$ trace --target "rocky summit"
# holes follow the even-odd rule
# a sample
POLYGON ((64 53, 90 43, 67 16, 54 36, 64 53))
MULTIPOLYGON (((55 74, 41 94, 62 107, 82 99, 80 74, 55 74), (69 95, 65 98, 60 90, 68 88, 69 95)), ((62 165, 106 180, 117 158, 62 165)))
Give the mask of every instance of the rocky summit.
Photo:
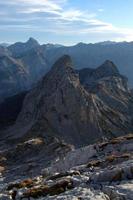
MULTIPOLYGON (((51 69, 34 87, 28 91, 9 98, 0 105, 0 169, 0 199, 5 200, 11 199, 15 200, 24 199, 53 200, 57 199, 68 200, 129 200, 133 200, 133 133, 133 93, 128 86, 128 81, 126 77, 121 75, 115 64, 109 60, 105 61, 102 65, 95 69, 85 68, 80 70, 76 70, 70 55, 64 55, 55 62, 51 69)), ((30 38, 29 44, 35 44, 35 49, 38 44, 30 38)))
POLYGON ((8 139, 12 139, 31 138, 33 135, 45 137, 48 135, 59 138, 64 141, 77 147, 95 142, 100 140, 104 140, 126 134, 132 131, 133 127, 132 115, 133 105, 133 98, 132 93, 128 87, 126 78, 120 74, 116 66, 111 61, 107 61, 95 70, 86 69, 78 71, 74 70, 71 58, 69 56, 65 55, 56 62, 51 69, 31 92, 28 93, 24 101, 22 109, 17 119, 16 124, 7 131, 8 139))

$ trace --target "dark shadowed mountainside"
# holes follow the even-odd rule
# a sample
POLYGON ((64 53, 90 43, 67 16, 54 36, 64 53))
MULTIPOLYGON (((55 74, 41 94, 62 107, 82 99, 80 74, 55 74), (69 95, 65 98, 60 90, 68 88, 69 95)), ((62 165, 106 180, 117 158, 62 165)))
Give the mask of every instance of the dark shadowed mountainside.
POLYGON ((23 101, 27 93, 28 92, 24 92, 20 93, 14 96, 10 97, 8 97, 5 101, 0 104, 0 129, 7 128, 7 127, 12 125, 14 124, 16 120, 18 115, 22 108, 23 101))

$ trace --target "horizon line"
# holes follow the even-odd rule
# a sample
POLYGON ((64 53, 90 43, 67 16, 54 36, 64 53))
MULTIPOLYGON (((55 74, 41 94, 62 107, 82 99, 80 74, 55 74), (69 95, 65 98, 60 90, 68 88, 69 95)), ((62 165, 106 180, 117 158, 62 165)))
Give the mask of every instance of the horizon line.
POLYGON ((47 45, 49 44, 54 45, 69 46, 67 47, 71 46, 75 46, 79 44, 87 44, 85 45, 93 44, 97 44, 104 43, 102 44, 106 43, 104 44, 109 43, 107 44, 111 43, 109 44, 113 43, 111 44, 115 43, 113 44, 124 43, 132 43, 133 41, 131 41, 133 40, 129 41, 124 40, 122 41, 109 40, 94 42, 88 42, 90 43, 80 41, 76 43, 70 44, 61 43, 51 42, 47 41, 49 42, 40 42, 39 39, 37 39, 33 37, 29 37, 28 40, 16 41, 10 42, 6 41, 2 41, 1 40, 0 45, 4 45, 5 44, 9 46, 14 44, 16 43, 20 43, 18 42, 23 43, 27 43, 30 38, 34 39, 35 40, 41 45, 47 45))

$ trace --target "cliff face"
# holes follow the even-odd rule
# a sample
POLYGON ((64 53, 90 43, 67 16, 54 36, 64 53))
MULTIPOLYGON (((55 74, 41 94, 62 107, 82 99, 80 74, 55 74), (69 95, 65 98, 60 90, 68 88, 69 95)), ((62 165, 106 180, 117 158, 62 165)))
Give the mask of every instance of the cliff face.
POLYGON ((65 142, 73 144, 76 146, 80 146, 91 143, 104 138, 110 138, 128 133, 133 130, 132 121, 132 116, 131 112, 132 104, 132 95, 127 86, 127 79, 121 75, 114 64, 110 61, 105 62, 104 64, 95 70, 88 70, 88 74, 80 71, 77 73, 73 68, 71 58, 67 55, 60 58, 53 66, 51 70, 25 98, 22 110, 19 115, 16 124, 12 129, 14 133, 14 138, 27 137, 31 137, 34 135, 43 135, 44 137, 49 134, 65 140, 65 142))

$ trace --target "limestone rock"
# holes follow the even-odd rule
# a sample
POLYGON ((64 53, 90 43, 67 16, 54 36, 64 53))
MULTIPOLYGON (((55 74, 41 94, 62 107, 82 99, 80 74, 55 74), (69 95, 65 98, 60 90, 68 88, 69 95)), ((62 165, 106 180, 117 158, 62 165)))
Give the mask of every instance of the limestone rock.
POLYGON ((89 78, 84 78, 74 70, 71 58, 67 54, 58 60, 53 66, 51 70, 38 84, 25 98, 22 110, 19 115, 16 124, 10 132, 14 133, 14 138, 19 138, 34 135, 45 135, 49 134, 65 140, 65 142, 78 146, 86 145, 100 140, 111 138, 126 134, 133 130, 132 120, 133 100, 132 102, 133 97, 128 87, 126 78, 119 74, 119 72, 116 67, 111 61, 107 61, 101 66, 92 72, 90 73, 89 78))

